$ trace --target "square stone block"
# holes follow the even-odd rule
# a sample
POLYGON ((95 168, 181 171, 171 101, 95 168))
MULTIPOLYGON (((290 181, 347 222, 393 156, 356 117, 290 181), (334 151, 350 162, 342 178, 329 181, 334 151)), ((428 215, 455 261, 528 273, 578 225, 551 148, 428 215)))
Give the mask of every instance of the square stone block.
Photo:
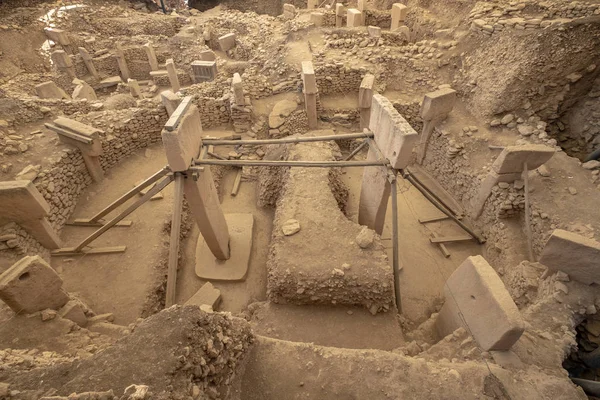
POLYGON ((449 114, 453 108, 456 100, 456 91, 450 88, 445 88, 425 94, 421 107, 421 117, 426 121, 433 120, 439 118, 443 118, 449 114))
POLYGON ((588 285, 593 283, 600 284, 600 243, 592 239, 565 230, 555 229, 551 235, 542 252, 539 262, 554 271, 561 271, 567 274, 573 279, 588 285))
POLYGON ((0 276, 0 297, 14 312, 28 314, 43 310, 48 308, 57 310, 68 302, 69 298, 66 292, 62 290, 63 281, 55 271, 39 256, 26 256, 13 265, 0 276))
POLYGON ((440 337, 445 337, 461 326, 468 330, 484 351, 497 350, 509 350, 520 337, 524 330, 524 324, 521 314, 499 276, 482 256, 470 256, 454 271, 444 286, 445 303, 436 322, 436 327, 440 337))

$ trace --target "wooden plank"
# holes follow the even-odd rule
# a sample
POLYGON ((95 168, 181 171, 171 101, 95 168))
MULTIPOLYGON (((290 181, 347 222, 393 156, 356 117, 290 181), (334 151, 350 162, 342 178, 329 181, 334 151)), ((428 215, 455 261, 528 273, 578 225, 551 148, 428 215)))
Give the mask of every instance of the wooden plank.
POLYGON ((175 173, 175 181, 173 211, 171 226, 169 254, 165 306, 167 308, 175 304, 176 292, 176 286, 179 250, 181 218, 183 204, 184 182, 184 176, 180 173, 175 173))
POLYGON ((232 191, 231 194, 232 196, 236 196, 239 190, 240 185, 242 176, 242 168, 239 168, 235 179, 233 185, 232 191))
POLYGON ((173 177, 171 176, 167 176, 150 190, 140 199, 119 214, 91 235, 82 241, 75 249, 76 251, 80 251, 91 242, 103 234, 109 229, 128 215, 134 211, 140 206, 150 199, 150 198, 163 189, 172 181, 173 177))
POLYGON ((442 237, 430 238, 430 242, 433 243, 440 243, 453 242, 464 241, 473 240, 473 237, 469 236, 450 236, 448 237, 442 237))
POLYGON ((148 186, 153 184, 162 177, 168 173, 168 167, 164 167, 158 171, 139 185, 135 187, 95 215, 88 220, 93 221, 98 221, 131 198, 135 196, 138 192, 148 186))
POLYGON ((228 160, 228 159, 224 157, 209 151, 206 153, 210 156, 220 160, 228 160))
POLYGON ((419 183, 430 191, 437 199, 441 203, 456 215, 465 215, 464 211, 461 205, 453 198, 451 194, 444 189, 439 182, 428 173, 421 167, 417 165, 411 165, 407 170, 419 183))
MULTIPOLYGON (((447 247, 442 243, 438 243, 438 245, 441 251, 445 258, 449 258, 451 254, 450 253, 447 249, 447 247)), ((439 236, 434 232, 432 232, 431 235, 434 238, 439 238, 439 236)))
MULTIPOLYGON (((90 219, 85 219, 77 219, 67 222, 66 225, 73 226, 100 227, 104 225, 104 220, 93 221, 90 219)), ((115 227, 130 227, 133 221, 127 220, 125 221, 121 221, 116 224, 115 223, 115 227)))
POLYGON ((164 127, 168 131, 174 131, 179 124, 180 120, 185 114, 191 103, 192 96, 186 96, 181 102, 177 108, 170 117, 164 127))
POLYGON ((423 224, 427 223, 440 221, 444 220, 449 219, 449 217, 445 215, 441 215, 443 216, 439 216, 427 218, 420 218, 418 219, 419 223, 423 224))
POLYGON ((109 247, 88 248, 76 251, 74 247, 68 248, 63 248, 55 250, 51 252, 51 256, 72 256, 92 254, 105 254, 120 253, 126 251, 126 246, 115 246, 109 247))

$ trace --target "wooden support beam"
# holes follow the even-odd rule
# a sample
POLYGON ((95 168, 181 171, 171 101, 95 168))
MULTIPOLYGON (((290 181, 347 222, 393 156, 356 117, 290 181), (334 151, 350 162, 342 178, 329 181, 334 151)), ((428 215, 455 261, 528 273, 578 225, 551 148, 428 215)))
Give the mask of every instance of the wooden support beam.
POLYGON ((184 176, 180 173, 175 173, 175 184, 170 237, 170 241, 168 265, 165 306, 167 308, 175 304, 176 294, 176 287, 178 263, 180 234, 181 218, 183 204, 184 176))
POLYGON ((400 281, 399 272, 401 268, 399 258, 399 244, 398 242, 399 238, 398 221, 397 198, 397 186, 396 171, 392 171, 392 176, 387 175, 391 186, 392 210, 392 240, 393 256, 392 261, 394 281, 394 290, 397 308, 400 315, 402 312, 402 308, 400 286, 400 281))
POLYGON ((426 218, 420 218, 418 219, 419 223, 423 224, 427 223, 440 221, 445 220, 450 218, 446 215, 443 215, 441 216, 426 218))
POLYGON ((233 186, 231 193, 232 196, 236 196, 239 190, 240 184, 241 184, 242 172, 243 171, 242 168, 239 168, 234 181, 233 186))
POLYGON ((453 242, 464 241, 473 240, 475 239, 471 236, 464 235, 462 236, 456 236, 440 237, 430 238, 430 242, 433 243, 442 243, 453 242))
POLYGON ((173 176, 168 176, 159 182, 142 197, 103 226, 85 239, 75 247, 75 251, 80 251, 90 243, 106 232, 117 223, 123 219, 149 200, 156 194, 166 187, 173 180, 173 176))
POLYGON ((212 145, 216 146, 221 145, 255 145, 278 144, 295 143, 342 140, 364 138, 371 138, 375 135, 370 132, 368 133, 355 133, 323 136, 303 137, 291 137, 279 139, 244 140, 228 140, 204 138, 201 142, 206 145, 212 145))
POLYGON ((167 174, 169 170, 168 167, 163 167, 163 168, 141 183, 116 200, 108 206, 92 217, 87 221, 94 223, 100 222, 103 217, 107 215, 114 210, 145 188, 153 184, 157 181, 162 177, 167 174))
MULTIPOLYGON (((103 220, 96 221, 92 221, 88 219, 80 218, 82 219, 75 219, 66 223, 66 225, 73 226, 97 227, 100 227, 104 225, 105 221, 103 220)), ((132 221, 121 221, 114 226, 116 227, 129 227, 132 225, 132 221)))
MULTIPOLYGON (((440 249, 445 258, 449 258, 451 254, 450 253, 444 243, 438 243, 438 246, 440 249)), ((432 238, 439 238, 439 236, 434 232, 431 233, 432 238)))
POLYGON ((369 143, 365 140, 347 156, 344 160, 344 161, 348 161, 350 160, 360 152, 360 151, 369 143))
POLYGON ((84 255, 99 254, 105 254, 120 253, 126 251, 126 246, 114 246, 110 247, 85 248, 78 251, 73 247, 59 249, 51 252, 51 256, 65 256, 63 257, 72 256, 84 255))

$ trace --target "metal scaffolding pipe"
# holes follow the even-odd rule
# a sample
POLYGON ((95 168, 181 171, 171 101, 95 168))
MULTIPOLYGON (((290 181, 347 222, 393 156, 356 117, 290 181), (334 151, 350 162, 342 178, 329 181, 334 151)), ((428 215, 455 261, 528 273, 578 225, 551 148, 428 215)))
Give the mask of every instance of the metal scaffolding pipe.
POLYGON ((245 140, 234 140, 212 139, 202 139, 202 145, 255 145, 278 144, 325 141, 354 139, 363 138, 371 138, 375 135, 370 132, 368 133, 355 133, 325 136, 303 137, 291 137, 280 139, 245 140))
POLYGON ((230 160, 208 159, 194 160, 194 165, 211 165, 244 166, 267 166, 271 167, 275 166, 288 167, 322 167, 326 168, 331 167, 354 167, 377 166, 387 166, 387 160, 375 161, 284 161, 262 160, 230 160))

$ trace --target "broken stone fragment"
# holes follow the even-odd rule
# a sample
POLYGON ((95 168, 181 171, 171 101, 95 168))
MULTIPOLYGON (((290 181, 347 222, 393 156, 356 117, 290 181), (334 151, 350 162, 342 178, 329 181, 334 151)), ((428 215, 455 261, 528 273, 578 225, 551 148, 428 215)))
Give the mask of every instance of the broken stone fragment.
POLYGON ((300 222, 294 219, 288 219, 282 226, 282 231, 285 236, 290 236, 295 234, 299 232, 301 228, 299 223, 300 222))
POLYGON ((371 247, 373 243, 375 236, 375 232, 367 227, 365 226, 357 236, 356 239, 356 243, 363 249, 365 249, 371 247))

